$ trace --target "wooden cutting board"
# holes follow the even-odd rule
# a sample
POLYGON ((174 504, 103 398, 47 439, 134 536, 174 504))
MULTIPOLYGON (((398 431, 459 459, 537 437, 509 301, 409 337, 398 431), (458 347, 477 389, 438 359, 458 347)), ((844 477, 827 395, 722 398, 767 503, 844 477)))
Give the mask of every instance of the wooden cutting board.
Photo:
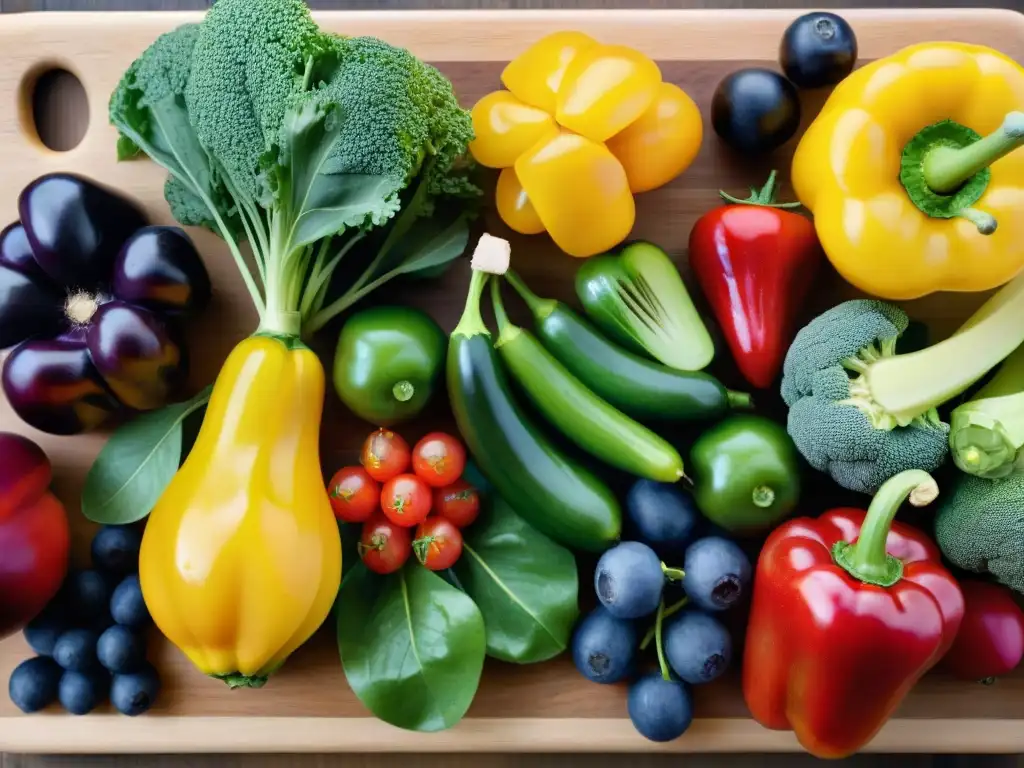
MULTIPOLYGON (((636 735, 626 715, 624 687, 592 685, 578 675, 567 658, 524 668, 488 661, 478 695, 467 717, 451 731, 428 735, 402 731, 375 720, 348 689, 330 630, 324 629, 260 690, 233 691, 195 671, 178 651, 156 637, 151 656, 162 672, 165 688, 157 708, 134 720, 107 710, 76 718, 57 712, 25 716, 0 695, 0 752, 547 751, 785 751, 799 748, 791 734, 766 731, 748 718, 735 675, 696 692, 698 720, 681 740, 658 746, 636 735)), ((437 65, 451 79, 466 106, 497 86, 502 65, 539 37, 556 29, 580 29, 602 40, 636 46, 658 61, 666 78, 693 95, 705 117, 705 142, 694 166, 668 187, 640 196, 635 234, 663 245, 683 267, 688 233, 698 215, 717 204, 720 187, 739 192, 763 182, 772 167, 787 175, 794 141, 769 157, 754 161, 732 157, 718 142, 708 124, 711 95, 720 78, 746 64, 775 66, 780 35, 796 11, 595 11, 337 12, 317 14, 318 22, 333 32, 381 37, 437 65)), ((162 196, 163 172, 148 162, 115 163, 115 133, 107 122, 107 99, 124 69, 158 34, 199 17, 198 13, 10 15, 0 18, 0 129, 0 225, 15 218, 18 190, 39 174, 61 170, 78 172, 120 189, 144 204, 155 223, 170 222, 162 196), (31 95, 37 76, 58 67, 79 77, 88 99, 87 114, 69 113, 61 119, 89 123, 82 142, 70 152, 51 152, 40 143, 32 118, 31 95)), ((991 687, 958 683, 940 674, 927 677, 868 749, 887 752, 1024 752, 1024 674, 1023 670, 991 687)), ((947 39, 992 45, 1019 60, 1024 58, 1024 17, 1005 10, 860 10, 844 13, 857 30, 863 62, 921 41, 947 39)), ((192 327, 193 391, 212 381, 230 346, 254 329, 255 316, 224 246, 209 233, 195 233, 216 286, 213 307, 192 327)), ((0 429, 25 433, 45 447, 54 464, 54 488, 72 516, 77 555, 87 556, 91 526, 79 515, 78 501, 83 477, 107 436, 100 432, 68 439, 41 435, 20 422, 0 396, 0 429)), ((513 238, 515 265, 537 291, 571 300, 574 263, 543 238, 513 238)), ((462 262, 438 282, 386 288, 387 299, 423 306, 450 331, 464 303, 468 266, 462 262)), ((347 414, 329 391, 321 446, 326 472, 350 462, 369 427, 347 414)), ((946 335, 982 301, 979 295, 942 295, 906 304, 912 316, 928 321, 936 335, 946 335)), ((0 681, 30 652, 20 636, 0 642, 0 681)), ((810 312, 855 294, 834 275, 827 275, 810 312)), ((437 402, 435 412, 402 429, 409 439, 447 423, 445 402, 437 402)), ((833 500, 814 486, 805 493, 804 511, 816 515, 833 500)), ((805 124, 817 112, 825 94, 805 98, 805 124)), ((490 231, 509 235, 492 214, 487 216, 490 231)))

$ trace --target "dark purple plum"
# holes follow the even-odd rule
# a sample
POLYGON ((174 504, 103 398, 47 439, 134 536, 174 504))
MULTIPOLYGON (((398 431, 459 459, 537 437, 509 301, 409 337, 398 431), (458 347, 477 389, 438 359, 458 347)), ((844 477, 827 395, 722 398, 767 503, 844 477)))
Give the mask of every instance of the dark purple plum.
POLYGON ((114 262, 122 246, 134 232, 147 224, 143 213, 127 199, 81 177, 63 173, 43 175, 28 185, 19 196, 19 215, 36 261, 45 273, 58 284, 70 288, 95 290, 109 283, 114 262))
POLYGON ((102 379, 91 361, 89 353, 83 340, 61 338, 49 340, 35 340, 22 343, 7 358, 3 366, 2 379, 3 388, 15 413, 30 426, 52 434, 69 435, 95 428, 118 408, 118 403, 104 385, 102 379))
POLYGON ((150 410, 161 406, 182 380, 182 351, 172 338, 163 322, 149 310, 117 300, 101 305, 91 319, 86 336, 89 353, 93 363, 110 388, 122 403, 135 410, 150 410))
POLYGON ((114 267, 112 291, 117 298, 165 314, 186 314, 204 309, 211 296, 210 280, 204 265, 190 237, 181 228, 165 226, 150 226, 142 229, 131 236, 119 253, 114 267))

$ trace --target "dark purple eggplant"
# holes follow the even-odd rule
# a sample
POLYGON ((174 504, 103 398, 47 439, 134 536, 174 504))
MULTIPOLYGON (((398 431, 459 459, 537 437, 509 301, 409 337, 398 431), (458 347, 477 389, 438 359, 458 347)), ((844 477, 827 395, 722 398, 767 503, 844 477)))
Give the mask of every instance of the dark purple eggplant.
POLYGON ((117 410, 148 410, 162 406, 183 383, 187 369, 187 356, 179 321, 206 306, 211 294, 210 278, 190 238, 177 227, 148 226, 133 203, 78 177, 55 173, 36 180, 24 190, 18 202, 23 219, 0 232, 0 348, 15 346, 5 364, 1 382, 14 411, 32 427, 56 434, 72 434, 96 427, 117 410))
POLYGON ((114 261, 122 246, 134 232, 147 224, 143 213, 127 199, 85 179, 70 174, 59 173, 42 176, 31 183, 21 192, 18 203, 19 215, 36 261, 46 274, 58 284, 85 290, 96 290, 106 286, 111 277, 114 261))
POLYGON ((118 402, 108 390, 90 358, 89 352, 82 340, 55 339, 28 341, 18 346, 5 361, 2 374, 3 387, 13 409, 30 426, 50 434, 71 435, 97 427, 119 408, 118 402))
POLYGON ((113 293, 119 298, 163 314, 190 313, 204 308, 211 297, 211 287, 208 275, 191 239, 181 228, 166 226, 150 226, 139 230, 130 237, 118 254, 113 273, 113 293))
POLYGON ((137 410, 148 410, 162 406, 171 394, 182 382, 183 374, 181 349, 173 340, 165 325, 155 314, 144 308, 116 300, 100 306, 88 328, 86 339, 91 361, 122 404, 137 410))
POLYGON ((63 298, 34 260, 23 228, 17 223, 0 232, 0 349, 5 349, 24 340, 28 328, 44 337, 58 335, 64 328, 63 298))

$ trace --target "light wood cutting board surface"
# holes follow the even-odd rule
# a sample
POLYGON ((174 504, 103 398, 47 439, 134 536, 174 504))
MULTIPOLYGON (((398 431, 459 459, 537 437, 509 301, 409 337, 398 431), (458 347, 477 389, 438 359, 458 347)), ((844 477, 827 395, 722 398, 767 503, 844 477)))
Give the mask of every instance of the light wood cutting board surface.
MULTIPOLYGON (((682 740, 659 746, 638 737, 626 717, 624 688, 592 685, 577 674, 567 658, 525 668, 489 662, 477 697, 466 719, 449 732, 427 735, 404 732, 374 720, 347 688, 330 632, 324 631, 294 656, 263 690, 235 692, 195 671, 177 650, 157 640, 152 655, 164 675, 165 690, 158 706, 145 717, 129 719, 108 711, 75 719, 58 713, 24 716, 0 696, 0 752, 405 751, 785 751, 797 748, 792 735, 766 731, 748 719, 735 676, 697 692, 698 721, 682 740)), ((373 34, 410 49, 448 74, 466 106, 496 87, 503 64, 540 36, 555 29, 576 28, 603 40, 636 46, 659 61, 666 79, 677 83, 695 98, 705 117, 705 143, 694 166, 667 187, 639 197, 636 235, 661 244, 683 265, 688 232, 698 216, 717 203, 718 188, 739 192, 764 181, 772 167, 787 175, 793 141, 772 156, 754 161, 734 159, 719 145, 708 124, 710 97, 720 78, 748 62, 774 67, 780 35, 796 11, 458 11, 454 12, 320 13, 316 18, 328 30, 356 35, 373 34)), ((0 140, 0 225, 14 218, 18 191, 33 178, 49 171, 71 170, 118 188, 142 203, 155 223, 170 223, 162 193, 163 173, 149 162, 114 163, 114 131, 106 122, 106 103, 123 70, 157 35, 199 14, 101 14, 0 16, 0 140), (35 133, 29 103, 36 76, 55 67, 69 70, 82 81, 88 100, 88 115, 68 115, 68 120, 89 120, 82 143, 68 153, 46 150, 35 133)), ((921 684, 870 748, 876 751, 1024 752, 1024 672, 993 687, 965 685, 936 674, 921 684)), ((1005 11, 865 10, 844 13, 857 30, 863 62, 919 41, 945 39, 988 44, 1020 60, 1024 57, 1024 17, 1005 11)), ((255 316, 223 245, 209 233, 194 233, 216 285, 213 306, 192 328, 193 391, 210 382, 232 345, 254 329, 255 316)), ((43 435, 22 425, 0 396, 0 429, 27 433, 47 450, 55 466, 54 487, 74 520, 77 554, 86 553, 91 527, 80 517, 77 501, 84 475, 107 436, 102 432, 69 439, 43 435)), ((516 267, 539 292, 570 299, 574 262, 541 238, 513 238, 516 267)), ((406 301, 426 309, 449 331, 462 308, 469 269, 462 263, 435 283, 388 289, 388 301, 406 301)), ((322 449, 326 472, 351 461, 369 426, 355 419, 328 393, 322 449)), ((912 316, 928 321, 937 335, 948 333, 980 303, 982 296, 943 295, 907 304, 912 316)), ((20 636, 0 643, 0 681, 29 653, 20 636)), ((402 430, 412 440, 431 428, 448 426, 446 403, 439 401, 435 411, 402 430)), ((830 274, 809 312, 854 294, 830 274)), ((822 485, 805 493, 806 513, 815 515, 834 501, 822 485)), ((819 108, 823 94, 804 99, 805 124, 819 108)), ((489 214, 491 231, 509 233, 489 214)))

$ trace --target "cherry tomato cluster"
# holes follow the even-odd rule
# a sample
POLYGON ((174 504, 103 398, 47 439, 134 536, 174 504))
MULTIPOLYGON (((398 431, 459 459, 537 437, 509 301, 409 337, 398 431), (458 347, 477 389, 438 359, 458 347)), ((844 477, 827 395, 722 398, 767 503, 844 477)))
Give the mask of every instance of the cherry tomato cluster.
POLYGON ((331 478, 328 489, 333 510, 340 521, 363 524, 358 550, 365 565, 375 573, 388 574, 401 568, 412 553, 429 570, 442 570, 451 567, 460 557, 463 546, 461 530, 472 523, 479 513, 479 494, 462 476, 467 461, 463 444, 453 436, 439 432, 428 433, 410 450, 409 444, 397 433, 383 428, 371 433, 362 446, 359 466, 342 467, 331 478))

